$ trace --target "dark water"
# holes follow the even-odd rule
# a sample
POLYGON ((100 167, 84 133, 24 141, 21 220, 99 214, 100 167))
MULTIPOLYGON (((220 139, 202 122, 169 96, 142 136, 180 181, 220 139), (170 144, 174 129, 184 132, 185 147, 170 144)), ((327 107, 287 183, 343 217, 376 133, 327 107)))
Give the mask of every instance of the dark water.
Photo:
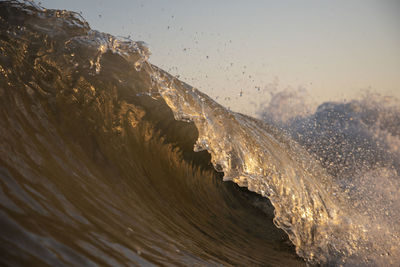
POLYGON ((145 44, 93 31, 78 14, 66 11, 46 10, 28 2, 0 1, 0 237, 1 263, 8 266, 23 265, 227 265, 300 266, 306 263, 328 265, 395 265, 399 263, 400 179, 400 114, 398 101, 377 96, 343 103, 325 103, 314 113, 288 119, 279 113, 279 98, 274 99, 261 113, 263 121, 229 111, 195 89, 179 81, 147 61, 149 52, 145 44))

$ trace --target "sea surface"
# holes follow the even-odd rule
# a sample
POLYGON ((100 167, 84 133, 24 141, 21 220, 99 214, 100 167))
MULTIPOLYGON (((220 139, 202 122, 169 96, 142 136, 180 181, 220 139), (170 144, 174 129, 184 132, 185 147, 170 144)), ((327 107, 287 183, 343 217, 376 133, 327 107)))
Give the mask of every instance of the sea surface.
POLYGON ((32 2, 0 1, 0 265, 11 266, 299 266, 311 265, 334 266, 400 266, 400 101, 394 98, 368 92, 357 99, 338 102, 325 102, 310 112, 296 113, 287 103, 294 96, 284 92, 275 94, 255 118, 231 111, 204 94, 149 62, 150 51, 146 43, 95 31, 78 13, 61 10, 48 10, 32 2))

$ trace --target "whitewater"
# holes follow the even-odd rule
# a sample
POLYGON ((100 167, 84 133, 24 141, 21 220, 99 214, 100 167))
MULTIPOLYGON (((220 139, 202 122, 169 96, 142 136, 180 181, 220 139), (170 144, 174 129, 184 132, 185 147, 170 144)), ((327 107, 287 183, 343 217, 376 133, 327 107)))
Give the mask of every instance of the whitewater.
POLYGON ((79 14, 63 10, 48 10, 30 2, 0 1, 0 218, 1 262, 6 265, 183 265, 247 265, 294 266, 304 265, 351 266, 397 266, 400 261, 400 101, 394 98, 371 93, 357 99, 344 102, 325 102, 312 112, 287 115, 287 99, 294 96, 278 92, 255 118, 232 111, 219 104, 203 93, 150 63, 150 51, 145 43, 94 31, 79 14))

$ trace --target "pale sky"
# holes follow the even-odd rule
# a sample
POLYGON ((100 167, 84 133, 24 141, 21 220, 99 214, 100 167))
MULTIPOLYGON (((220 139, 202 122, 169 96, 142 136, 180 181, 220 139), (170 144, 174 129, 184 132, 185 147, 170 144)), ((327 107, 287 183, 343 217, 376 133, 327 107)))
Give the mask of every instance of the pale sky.
POLYGON ((320 101, 329 100, 348 99, 360 94, 360 90, 368 89, 386 95, 400 96, 400 1, 357 0, 339 1, 241 1, 141 0, 84 0, 42 0, 41 5, 47 8, 65 9, 80 12, 93 29, 146 42, 152 51, 151 62, 201 90, 225 105, 238 105, 251 102, 249 98, 259 102, 269 94, 264 89, 303 88, 320 101))

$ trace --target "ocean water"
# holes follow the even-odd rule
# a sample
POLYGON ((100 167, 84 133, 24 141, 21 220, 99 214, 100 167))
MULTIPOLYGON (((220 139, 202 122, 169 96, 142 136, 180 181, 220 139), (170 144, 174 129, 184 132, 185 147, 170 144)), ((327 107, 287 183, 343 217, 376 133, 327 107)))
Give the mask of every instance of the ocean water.
POLYGON ((1 263, 8 266, 45 265, 57 266, 136 265, 180 265, 299 266, 303 265, 352 266, 398 266, 400 261, 400 102, 396 99, 369 93, 358 99, 324 103, 314 110, 310 108, 294 94, 283 92, 274 95, 269 103, 259 111, 257 118, 230 111, 190 85, 184 83, 149 62, 150 52, 145 43, 94 31, 79 14, 67 11, 45 9, 30 2, 0 1, 0 239, 1 263))

